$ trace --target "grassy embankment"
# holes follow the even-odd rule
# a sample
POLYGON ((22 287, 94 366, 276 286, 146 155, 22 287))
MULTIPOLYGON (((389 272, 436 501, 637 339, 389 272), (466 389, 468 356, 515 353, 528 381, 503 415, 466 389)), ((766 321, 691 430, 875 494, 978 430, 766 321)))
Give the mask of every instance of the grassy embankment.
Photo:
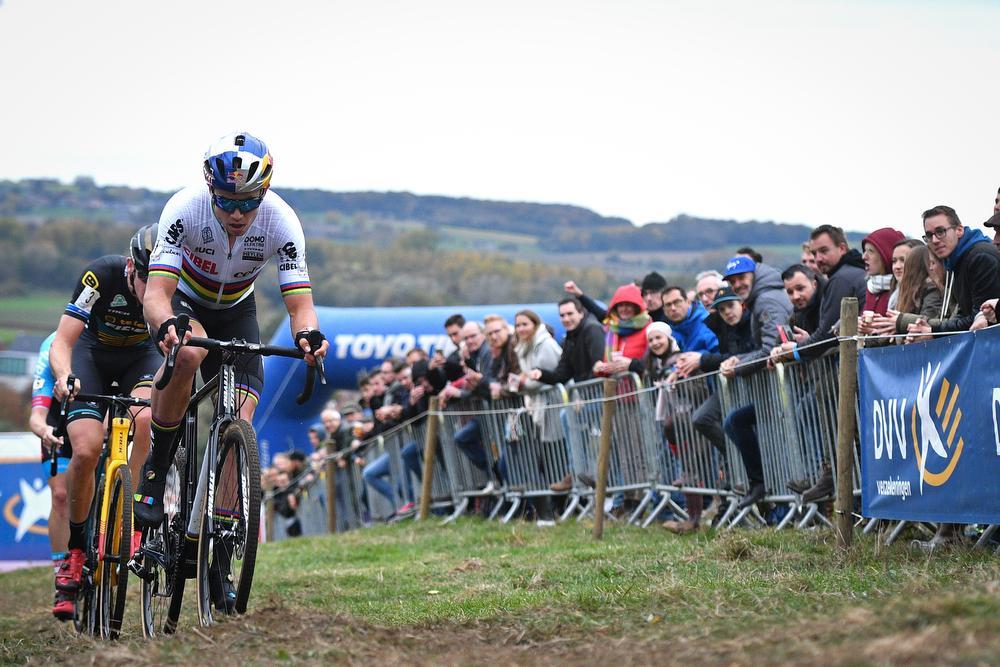
POLYGON ((54 330, 71 293, 64 294, 40 292, 18 297, 0 298, 0 343, 7 344, 20 332, 46 334, 54 330))
POLYGON ((271 664, 276 661, 459 664, 479 662, 546 664, 663 664, 668 663, 795 664, 996 664, 1000 642, 1000 560, 986 552, 952 550, 928 556, 901 544, 885 550, 866 536, 848 554, 837 553, 830 534, 759 531, 677 538, 659 531, 612 527, 601 542, 591 541, 586 524, 570 524, 543 531, 530 525, 503 526, 470 520, 448 527, 408 524, 263 546, 249 615, 202 631, 188 612, 179 636, 150 644, 135 636, 137 605, 130 606, 126 640, 112 646, 78 637, 46 616, 52 577, 41 569, 0 575, 0 662, 43 660, 104 664, 198 663, 271 664))

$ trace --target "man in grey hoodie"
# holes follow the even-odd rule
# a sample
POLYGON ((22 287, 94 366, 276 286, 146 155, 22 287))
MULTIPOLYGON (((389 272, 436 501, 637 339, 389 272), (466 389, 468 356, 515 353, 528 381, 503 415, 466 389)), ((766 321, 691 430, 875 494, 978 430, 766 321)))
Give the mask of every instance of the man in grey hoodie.
MULTIPOLYGON (((752 352, 731 357, 723 362, 720 368, 723 374, 730 377, 737 373, 747 374, 761 368, 779 340, 778 327, 786 323, 793 309, 778 270, 765 264, 758 264, 747 257, 738 254, 727 263, 724 275, 751 315, 751 329, 756 347, 752 352)), ((727 416, 722 426, 740 452, 750 485, 748 492, 739 502, 738 509, 744 509, 762 500, 766 495, 760 449, 754 428, 756 424, 756 412, 753 403, 732 410, 727 416)))

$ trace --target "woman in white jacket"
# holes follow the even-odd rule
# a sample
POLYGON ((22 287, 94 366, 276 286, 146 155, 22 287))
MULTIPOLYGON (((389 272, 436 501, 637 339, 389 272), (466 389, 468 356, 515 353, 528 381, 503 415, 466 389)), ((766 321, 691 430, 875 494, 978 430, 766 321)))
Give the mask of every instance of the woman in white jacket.
MULTIPOLYGON (((522 310, 515 314, 515 332, 517 339, 515 350, 520 366, 524 371, 516 380, 519 390, 523 393, 526 407, 529 411, 542 442, 553 443, 564 439, 558 409, 546 409, 550 394, 542 393, 551 386, 529 378, 526 371, 533 369, 553 370, 558 366, 562 350, 538 315, 532 310, 522 310)), ((566 460, 560 462, 558 470, 541 470, 548 482, 551 490, 564 493, 572 487, 572 478, 569 474, 562 480, 557 481, 554 476, 570 467, 569 452, 564 445, 558 450, 565 453, 566 460)), ((540 509, 540 516, 551 516, 549 508, 540 509)), ((539 525, 553 525, 552 521, 546 518, 540 521, 539 525)))
POLYGON ((553 370, 557 367, 562 351, 560 347, 536 313, 526 309, 515 314, 515 332, 517 339, 515 346, 515 353, 518 359, 520 368, 524 370, 518 381, 519 390, 527 394, 533 394, 549 386, 527 377, 526 372, 531 369, 553 370))

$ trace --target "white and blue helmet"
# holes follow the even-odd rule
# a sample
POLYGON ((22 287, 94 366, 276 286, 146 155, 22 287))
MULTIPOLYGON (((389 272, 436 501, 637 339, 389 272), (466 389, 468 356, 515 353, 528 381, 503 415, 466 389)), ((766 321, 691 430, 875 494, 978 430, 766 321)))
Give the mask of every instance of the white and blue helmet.
POLYGON ((204 177, 208 186, 216 190, 235 193, 251 192, 269 187, 273 166, 273 160, 265 143, 247 132, 237 132, 225 136, 214 142, 206 152, 203 167, 204 177))

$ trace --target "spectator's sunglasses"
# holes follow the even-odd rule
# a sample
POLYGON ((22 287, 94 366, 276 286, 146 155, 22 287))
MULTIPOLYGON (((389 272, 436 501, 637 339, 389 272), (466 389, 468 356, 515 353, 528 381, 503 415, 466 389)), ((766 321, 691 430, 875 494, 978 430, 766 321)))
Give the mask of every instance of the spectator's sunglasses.
POLYGON ((930 243, 934 238, 941 240, 945 237, 948 231, 957 228, 953 225, 945 227, 939 227, 923 235, 924 242, 930 243))
POLYGON ((228 198, 213 192, 213 200, 214 204, 227 213, 232 213, 239 209, 241 213, 245 214, 258 208, 264 197, 264 193, 255 198, 240 200, 228 198))

